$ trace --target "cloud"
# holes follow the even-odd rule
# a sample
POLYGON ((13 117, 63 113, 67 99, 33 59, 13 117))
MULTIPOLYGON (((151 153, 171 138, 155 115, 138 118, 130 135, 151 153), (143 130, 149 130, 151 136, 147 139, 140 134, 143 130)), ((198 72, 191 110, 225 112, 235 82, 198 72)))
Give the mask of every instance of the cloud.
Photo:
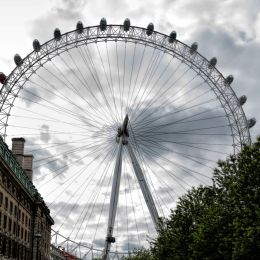
POLYGON ((49 139, 50 141, 49 126, 47 125, 42 125, 41 128, 42 129, 40 138, 44 143, 48 143, 49 139))
POLYGON ((44 42, 53 37, 52 31, 51 31, 49 26, 45 25, 53 25, 53 30, 56 28, 60 28, 62 32, 73 29, 73 23, 75 27, 77 22, 83 18, 83 10, 86 5, 87 1, 85 0, 57 0, 52 3, 52 7, 50 11, 43 16, 40 17, 33 21, 31 25, 31 36, 40 40, 40 42, 44 42))
POLYGON ((20 91, 19 94, 20 94, 19 98, 21 98, 24 103, 25 103, 27 108, 29 108, 35 103, 37 103, 41 101, 39 90, 36 88, 35 88, 33 84, 27 84, 26 86, 26 90, 24 91, 20 91))
MULTIPOLYGON (((39 129, 34 142, 39 149, 35 154, 35 159, 46 158, 46 165, 35 171, 37 177, 45 176, 44 181, 48 180, 47 174, 62 166, 70 165, 67 171, 62 172, 62 178, 41 191, 49 202, 56 201, 50 207, 53 212, 62 211, 55 219, 57 227, 66 219, 62 232, 69 236, 72 227, 79 228, 86 212, 86 218, 92 216, 88 223, 85 241, 93 242, 97 246, 103 248, 105 239, 111 182, 114 163, 113 148, 118 146, 114 141, 117 129, 128 110, 136 141, 130 131, 130 141, 133 146, 137 141, 142 157, 135 150, 149 183, 157 204, 164 204, 163 209, 159 208, 160 216, 163 211, 167 213, 167 207, 174 207, 177 199, 188 187, 209 181, 204 175, 210 176, 216 160, 227 155, 217 152, 230 152, 232 148, 216 144, 226 143, 229 137, 197 134, 220 133, 227 134, 226 129, 210 129, 206 128, 228 123, 225 118, 221 118, 216 106, 211 103, 184 110, 199 103, 191 99, 203 93, 204 87, 192 90, 199 81, 194 80, 191 85, 176 93, 193 75, 190 71, 186 75, 186 80, 180 79, 174 86, 177 99, 172 97, 172 103, 167 105, 168 92, 149 106, 149 98, 160 94, 165 80, 178 67, 178 62, 173 62, 162 79, 156 80, 167 65, 169 60, 164 58, 156 70, 156 63, 150 62, 154 67, 146 72, 152 52, 148 47, 144 51, 145 63, 140 65, 140 75, 136 77, 143 53, 143 46, 137 49, 132 81, 132 90, 137 77, 136 92, 142 81, 155 85, 153 96, 148 95, 148 102, 142 102, 142 91, 133 98, 134 102, 124 110, 121 106, 122 85, 124 74, 124 43, 118 43, 119 49, 117 53, 115 43, 108 43, 112 81, 109 74, 108 58, 105 45, 99 44, 101 56, 106 65, 105 72, 95 43, 88 47, 92 56, 85 54, 87 65, 78 51, 87 49, 83 46, 72 52, 81 69, 82 77, 67 53, 61 55, 70 66, 65 65, 59 57, 52 60, 66 76, 66 81, 50 61, 45 68, 58 75, 58 79, 42 69, 37 72, 54 86, 47 85, 36 76, 32 78, 42 85, 39 87, 28 82, 27 89, 34 94, 24 91, 25 96, 35 101, 44 103, 45 108, 27 102, 22 105, 38 113, 38 119, 23 120, 29 125, 39 129), (90 146, 85 151, 79 150, 66 155, 66 151, 71 151, 86 144, 90 146), (76 95, 70 87, 69 80, 80 94, 76 95), (66 144, 55 148, 48 147, 61 142, 66 144), (82 194, 80 203, 76 201, 76 194, 82 194), (100 94, 99 81, 103 87, 104 95, 100 94), (90 159, 96 158, 96 164, 90 165, 90 159), (91 195, 93 191, 97 199, 95 203, 91 195), (96 68, 95 72, 91 66, 91 58, 96 68), (108 99, 111 107, 107 107, 105 97, 108 99), (76 173, 82 166, 82 175, 76 173), (96 239, 92 238, 97 227, 96 239), (113 101, 112 90, 116 93, 113 101), (77 160, 85 156, 89 159, 77 160), (118 71, 117 56, 120 65, 118 71), (51 109, 46 108, 52 102, 51 109), (140 113, 146 107, 146 113, 140 113), (119 84, 118 75, 122 78, 119 84), (84 164, 89 167, 83 170, 84 164), (85 184, 88 188, 84 193, 85 184)), ((217 67, 225 76, 232 74, 236 77, 232 85, 238 96, 244 94, 248 95, 248 102, 244 107, 248 117, 255 116, 260 120, 259 116, 254 112, 259 110, 259 69, 260 65, 258 57, 260 40, 259 33, 260 24, 259 3, 255 1, 197 1, 185 0, 149 2, 137 1, 71 1, 54 1, 49 12, 37 18, 30 26, 30 38, 39 38, 41 43, 53 37, 51 28, 60 27, 62 32, 74 29, 77 21, 82 20, 85 25, 96 25, 103 16, 107 18, 108 23, 122 24, 125 17, 129 17, 133 25, 146 27, 149 22, 154 22, 155 29, 166 34, 173 30, 177 30, 179 39, 190 45, 194 41, 199 42, 199 52, 209 59, 215 55, 218 59, 217 67)), ((139 247, 138 234, 142 244, 146 242, 147 225, 152 230, 151 220, 133 171, 129 165, 123 169, 118 214, 119 226, 118 249, 127 250, 139 247), (138 223, 136 228, 135 217, 138 223)), ((134 44, 129 44, 128 55, 126 60, 125 91, 123 95, 127 96, 127 87, 129 87, 134 44)), ((182 66, 170 81, 168 86, 184 72, 186 67, 182 66)), ((260 131, 257 125, 252 131, 254 136, 260 131)), ((198 100, 206 101, 207 95, 198 100)), ((85 231, 81 229, 79 237, 85 231)), ((158 57, 155 51, 154 60, 158 57)))
POLYGON ((65 20, 67 19, 71 20, 72 19, 79 19, 82 15, 82 8, 83 10, 87 2, 86 0, 59 0, 57 1, 56 2, 56 6, 53 7, 53 12, 60 18, 65 20))
MULTIPOLYGON (((128 45, 125 59, 125 42, 111 43, 92 44, 89 50, 92 56, 86 54, 89 68, 84 62, 78 50, 86 51, 86 47, 82 46, 51 61, 42 68, 32 77, 31 82, 40 82, 40 86, 34 85, 41 102, 30 105, 30 110, 37 114, 24 120, 22 124, 34 126, 38 150, 35 154, 35 177, 44 179, 39 181, 40 191, 49 203, 52 212, 55 216, 56 227, 76 241, 80 241, 82 236, 89 242, 96 241, 98 246, 104 243, 107 226, 112 179, 118 146, 115 140, 117 128, 121 125, 127 111, 129 115, 129 140, 144 171, 160 215, 164 217, 175 204, 177 199, 188 187, 200 184, 205 178, 198 174, 209 170, 207 166, 211 166, 213 161, 217 160, 215 150, 223 152, 223 147, 216 142, 222 143, 226 140, 224 136, 218 139, 213 134, 227 134, 226 129, 213 127, 227 124, 223 111, 219 110, 218 103, 206 103, 210 98, 215 97, 213 93, 208 91, 208 86, 187 66, 179 60, 149 47, 132 43, 128 45), (69 55, 75 55, 79 68, 75 64, 69 55), (106 45, 110 51, 108 56, 106 52, 106 45), (43 78, 52 84, 45 83, 43 78), (137 151, 136 144, 140 147, 137 151)), ((128 248, 134 248, 140 241, 140 246, 146 244, 146 233, 154 234, 154 227, 137 180, 132 168, 129 164, 130 160, 124 146, 123 169, 120 194, 115 231, 118 247, 125 248, 128 234, 132 240, 128 248)))
MULTIPOLYGON (((199 50, 208 58, 215 56, 218 58, 218 63, 217 68, 226 76, 230 74, 234 74, 234 82, 232 83, 232 87, 238 96, 245 95, 248 97, 247 103, 243 107, 246 113, 247 118, 256 117, 257 121, 259 121, 258 115, 254 112, 258 109, 257 104, 259 89, 259 79, 258 69, 260 65, 260 61, 255 58, 255 53, 260 52, 259 44, 255 41, 241 41, 239 37, 229 33, 218 26, 209 28, 204 26, 191 34, 199 43, 199 50)), ((253 134, 253 141, 257 133, 259 133, 259 129, 258 124, 250 130, 253 134)))

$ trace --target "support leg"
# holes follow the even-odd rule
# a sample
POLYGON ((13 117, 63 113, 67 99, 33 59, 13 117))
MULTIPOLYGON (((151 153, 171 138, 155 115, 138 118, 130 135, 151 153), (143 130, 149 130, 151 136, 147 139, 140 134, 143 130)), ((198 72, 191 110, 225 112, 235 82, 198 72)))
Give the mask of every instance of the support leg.
POLYGON ((109 253, 111 245, 111 243, 115 242, 115 238, 113 236, 113 232, 114 226, 117 207, 119 194, 120 181, 121 177, 122 163, 122 155, 123 141, 123 137, 121 136, 119 140, 119 148, 117 156, 115 168, 114 173, 112 188, 110 202, 109 218, 108 223, 107 235, 105 245, 105 250, 103 258, 103 260, 109 260, 109 253))
POLYGON ((135 173, 142 191, 144 197, 148 208, 155 226, 157 228, 159 216, 152 196, 146 181, 144 177, 144 175, 137 159, 134 153, 130 144, 129 142, 127 145, 129 154, 131 159, 134 170, 135 173))

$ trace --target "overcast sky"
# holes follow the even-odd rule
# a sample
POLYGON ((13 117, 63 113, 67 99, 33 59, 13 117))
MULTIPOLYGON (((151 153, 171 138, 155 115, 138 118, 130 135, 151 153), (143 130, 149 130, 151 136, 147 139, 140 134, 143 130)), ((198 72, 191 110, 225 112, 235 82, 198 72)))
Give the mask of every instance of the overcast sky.
MULTIPOLYGON (((77 22, 81 20, 85 26, 97 25, 102 17, 106 17, 108 24, 122 24, 125 18, 130 18, 132 25, 146 27, 148 23, 153 22, 157 31, 168 34, 173 30, 177 30, 177 38, 189 45, 196 41, 199 45, 199 52, 207 58, 217 57, 218 61, 217 68, 226 76, 230 74, 234 75, 232 86, 238 97, 245 94, 248 99, 243 108, 248 119, 254 116, 258 122, 251 131, 253 141, 260 132, 260 115, 259 110, 260 86, 260 0, 229 0, 225 1, 217 0, 187 0, 137 1, 115 0, 111 1, 97 0, 47 0, 43 1, 37 0, 0 0, 0 30, 1 34, 0 49, 0 70, 7 75, 15 68, 13 60, 14 54, 19 53, 23 58, 32 51, 32 41, 37 38, 42 44, 53 37, 53 30, 57 27, 63 32, 74 30, 77 22)), ((48 126, 43 126, 44 130, 48 134, 48 126)), ((57 209, 61 204, 54 205, 57 209)))
MULTIPOLYGON (((260 65, 260 1, 256 0, 219 0, 199 0, 195 1, 189 0, 132 1, 120 0, 107 1, 99 0, 92 1, 84 0, 47 0, 43 1, 37 0, 0 0, 0 7, 1 12, 0 21, 0 29, 1 35, 0 48, 0 70, 8 75, 14 67, 13 56, 17 52, 23 57, 32 50, 32 42, 36 37, 42 43, 51 38, 56 27, 60 28, 62 32, 75 29, 76 21, 80 20, 86 25, 97 25, 101 17, 106 17, 108 22, 119 24, 128 16, 131 20, 132 25, 146 27, 149 22, 153 22, 156 30, 167 34, 174 29, 178 34, 178 39, 188 44, 197 41, 199 45, 199 52, 208 58, 215 56, 219 59, 217 67, 224 75, 233 74, 235 79, 232 85, 238 96, 245 94, 249 101, 245 104, 244 109, 248 118, 254 117, 260 122, 259 108, 260 92, 260 75, 259 71, 260 65)), ((253 138, 260 132, 260 127, 258 123, 251 131, 253 138)))

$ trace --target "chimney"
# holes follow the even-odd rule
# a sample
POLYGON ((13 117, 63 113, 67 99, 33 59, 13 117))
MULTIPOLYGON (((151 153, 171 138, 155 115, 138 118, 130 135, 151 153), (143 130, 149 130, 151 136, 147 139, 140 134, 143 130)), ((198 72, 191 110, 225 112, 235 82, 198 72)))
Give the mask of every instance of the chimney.
POLYGON ((34 159, 33 155, 24 155, 23 160, 23 168, 27 175, 31 182, 32 180, 32 176, 33 170, 32 172, 33 161, 33 157, 34 159))
POLYGON ((32 177, 33 171, 32 172, 33 159, 33 155, 25 155, 24 152, 24 147, 25 139, 23 138, 12 138, 12 152, 15 157, 21 166, 24 170, 29 179, 32 181, 32 177))
POLYGON ((24 138, 12 138, 12 152, 15 157, 22 167, 23 167, 24 150, 24 146, 25 140, 24 138))

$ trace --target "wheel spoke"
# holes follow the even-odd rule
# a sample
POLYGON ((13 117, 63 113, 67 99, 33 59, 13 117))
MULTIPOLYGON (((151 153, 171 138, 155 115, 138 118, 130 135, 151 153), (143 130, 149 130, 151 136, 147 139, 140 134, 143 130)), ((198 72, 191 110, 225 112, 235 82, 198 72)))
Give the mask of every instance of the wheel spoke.
POLYGON ((10 75, 1 91, 0 130, 8 145, 11 145, 11 137, 22 136, 26 138, 25 153, 34 155, 34 184, 42 195, 51 211, 56 223, 53 237, 60 237, 59 245, 69 247, 73 253, 83 250, 82 257, 101 257, 105 252, 112 259, 117 259, 135 249, 148 245, 146 236, 155 237, 158 217, 167 217, 175 206, 178 198, 193 186, 211 184, 212 173, 218 159, 222 159, 234 152, 238 152, 242 143, 250 143, 248 124, 239 100, 228 82, 217 69, 202 56, 178 40, 173 41, 165 35, 154 31, 150 36, 147 29, 130 26, 128 31, 124 26, 108 25, 105 30, 101 26, 84 28, 82 32, 74 31, 62 35, 60 40, 54 39, 41 45, 41 49, 28 55, 23 61, 10 75))

